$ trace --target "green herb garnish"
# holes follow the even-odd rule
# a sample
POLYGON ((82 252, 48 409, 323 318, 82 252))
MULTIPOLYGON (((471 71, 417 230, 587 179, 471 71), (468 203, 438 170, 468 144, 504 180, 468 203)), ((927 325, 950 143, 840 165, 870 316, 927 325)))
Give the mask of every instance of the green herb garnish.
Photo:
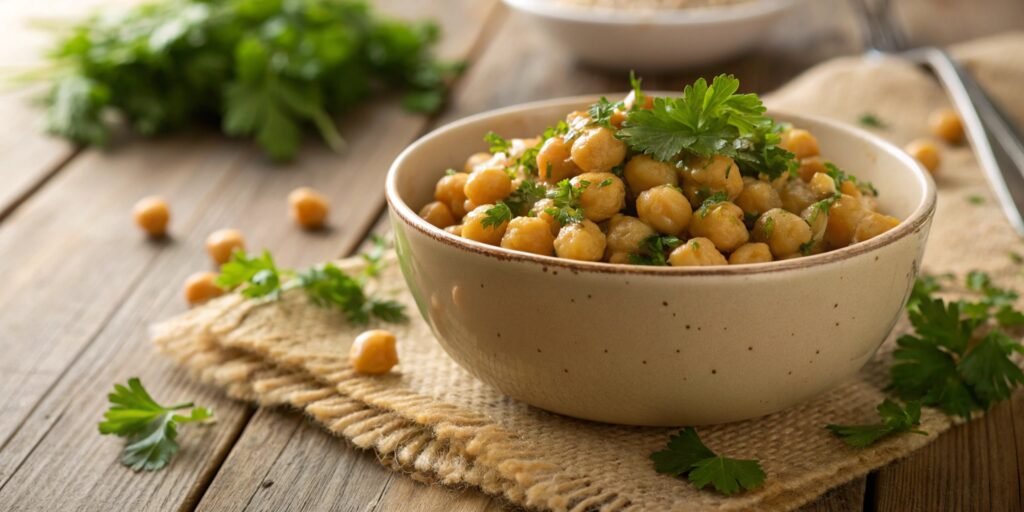
POLYGON ((579 204, 579 200, 582 193, 591 183, 585 180, 580 181, 575 187, 568 179, 564 179, 557 184, 555 189, 548 192, 547 197, 553 200, 554 206, 545 209, 545 213, 551 215, 560 225, 564 225, 581 222, 585 219, 583 209, 579 204))
POLYGON ((985 203, 985 197, 978 195, 970 195, 966 197, 967 202, 973 205, 981 205, 985 203))
POLYGON ((638 265, 659 266, 665 266, 669 264, 666 255, 666 253, 682 244, 682 240, 676 237, 668 235, 653 235, 643 240, 638 249, 638 251, 629 255, 629 259, 630 263, 638 265))
POLYGON ((728 496, 744 490, 750 490, 760 487, 764 482, 765 474, 758 461, 735 459, 717 455, 701 441, 695 429, 687 427, 671 437, 665 449, 654 453, 650 457, 654 463, 656 472, 677 475, 684 475, 698 490, 710 485, 718 492, 728 496))
POLYGON ((520 184, 518 188, 503 201, 511 210, 514 216, 523 216, 528 214, 536 202, 546 197, 547 193, 547 188, 531 180, 523 180, 520 184))
POLYGON ((908 402, 904 408, 890 399, 886 399, 877 406, 877 411, 881 419, 881 423, 862 425, 840 425, 830 424, 825 427, 842 439, 847 444, 856 447, 865 447, 873 444, 881 439, 894 434, 908 432, 927 435, 925 431, 914 428, 920 425, 921 404, 917 402, 908 402))
POLYGON ((481 224, 484 228, 490 228, 494 229, 511 220, 513 216, 512 212, 508 205, 502 202, 498 202, 496 205, 486 210, 484 219, 482 219, 481 224))
POLYGON ((349 322, 355 325, 366 325, 373 316, 385 322, 395 323, 405 321, 404 306, 395 301, 375 299, 367 296, 363 290, 363 284, 360 280, 348 275, 331 263, 326 263, 311 268, 297 275, 296 285, 304 290, 311 301, 321 307, 337 307, 345 314, 349 322))
POLYGON ((604 97, 601 97, 598 102, 593 104, 587 111, 591 119, 591 124, 601 126, 608 128, 612 127, 610 120, 616 111, 622 107, 621 102, 612 103, 604 97))
POLYGON ((876 197, 878 196, 878 190, 869 182, 860 180, 855 176, 846 172, 830 162, 825 162, 826 174, 833 179, 838 193, 842 183, 848 181, 853 183, 862 193, 876 197))
POLYGON ((887 127, 887 124, 882 121, 882 120, 872 113, 868 112, 861 115, 858 120, 860 124, 869 127, 882 129, 887 127))
POLYGON ((726 202, 729 198, 727 193, 723 191, 719 191, 709 196, 702 201, 701 205, 696 212, 701 218, 705 218, 710 211, 711 207, 719 203, 726 202))

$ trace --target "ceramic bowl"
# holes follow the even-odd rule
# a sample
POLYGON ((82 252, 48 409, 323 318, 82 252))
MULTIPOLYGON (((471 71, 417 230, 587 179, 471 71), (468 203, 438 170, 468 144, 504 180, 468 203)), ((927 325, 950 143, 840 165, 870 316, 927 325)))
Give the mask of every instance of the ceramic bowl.
POLYGON ((508 6, 524 14, 550 38, 565 47, 580 61, 599 67, 618 70, 658 71, 698 66, 722 60, 748 50, 801 0, 756 0, 727 6, 693 9, 633 11, 622 9, 593 8, 561 3, 553 0, 504 0, 508 6))
POLYGON ((879 188, 879 210, 904 219, 896 228, 875 238, 833 252, 765 264, 687 268, 631 266, 573 261, 515 252, 457 237, 424 222, 415 211, 431 200, 435 184, 446 168, 460 168, 468 155, 487 149, 482 136, 491 129, 507 137, 534 135, 572 111, 586 108, 596 97, 551 100, 484 113, 444 126, 416 141, 396 159, 388 174, 386 192, 402 270, 420 311, 451 358, 478 378, 511 397, 543 409, 584 419, 623 424, 669 426, 711 424, 751 418, 778 411, 826 391, 856 373, 874 353, 897 321, 914 282, 934 210, 936 190, 927 172, 901 150, 862 130, 824 119, 773 112, 775 118, 808 129, 818 137, 823 155, 879 188))

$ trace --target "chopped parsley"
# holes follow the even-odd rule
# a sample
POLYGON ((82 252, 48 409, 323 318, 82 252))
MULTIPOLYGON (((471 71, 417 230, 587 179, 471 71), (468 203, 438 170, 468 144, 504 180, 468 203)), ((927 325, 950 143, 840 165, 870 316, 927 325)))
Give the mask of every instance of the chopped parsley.
POLYGON ((858 120, 861 125, 869 127, 883 129, 887 127, 887 124, 874 114, 869 112, 866 112, 859 117, 858 120))
POLYGON ((487 142, 489 146, 489 150, 492 154, 503 153, 508 154, 511 148, 511 142, 491 130, 483 136, 486 143, 487 142))
POLYGON ((981 205, 985 203, 985 197, 978 195, 970 195, 966 197, 967 202, 973 205, 981 205))
POLYGON ((711 485, 717 492, 728 496, 744 490, 756 489, 764 483, 765 473, 757 460, 747 460, 730 458, 716 454, 701 441, 695 429, 688 426, 670 438, 665 449, 651 454, 651 458, 658 473, 677 475, 684 475, 698 490, 711 485))
POLYGON ((545 209, 545 213, 551 215, 560 225, 564 225, 581 222, 585 219, 583 209, 579 204, 579 200, 582 193, 590 184, 590 181, 581 180, 576 187, 571 183, 569 179, 564 179, 556 185, 554 190, 548 191, 547 197, 553 200, 554 206, 545 209))
POLYGON ((769 216, 770 217, 766 217, 763 223, 763 232, 766 239, 770 239, 774 233, 775 222, 774 218, 769 216))
POLYGON ((297 275, 297 286, 305 291, 311 302, 322 307, 337 307, 345 314, 349 322, 356 325, 366 325, 373 316, 385 322, 395 323, 405 321, 404 306, 395 301, 371 298, 364 293, 363 284, 360 280, 348 275, 331 263, 325 263, 311 268, 297 275))
POLYGON ((667 258, 666 253, 682 244, 682 240, 676 237, 668 235, 652 235, 642 241, 638 248, 638 251, 629 255, 629 262, 636 265, 659 266, 666 266, 669 264, 667 258))
POLYGON ((611 118, 617 110, 622 108, 622 102, 611 103, 606 97, 601 97, 598 102, 594 104, 587 110, 591 120, 591 124, 611 128, 611 118))
POLYGON ((503 202, 498 202, 497 204, 485 211, 485 218, 481 221, 481 225, 485 228, 497 228, 510 221, 513 216, 512 212, 509 206, 503 202))
POLYGON ((701 218, 705 218, 713 205, 724 202, 729 200, 728 194, 722 190, 709 196, 702 201, 701 205, 696 212, 701 218))
POLYGON ((642 79, 637 77, 634 71, 631 69, 629 79, 634 98, 633 104, 631 110, 639 109, 645 101, 645 95, 642 91, 641 84, 642 86, 642 79))
POLYGON ((515 216, 522 216, 527 215, 536 202, 546 197, 547 193, 547 188, 540 184, 532 180, 523 180, 520 184, 518 188, 507 197, 503 201, 515 216))
POLYGON ((881 423, 860 425, 842 425, 830 424, 825 427, 842 439, 846 444, 856 447, 865 447, 873 444, 879 440, 894 434, 908 432, 925 435, 927 433, 916 428, 920 424, 921 404, 913 400, 902 407, 897 403, 889 399, 885 399, 876 409, 881 419, 881 423))
POLYGON ((598 188, 603 188, 609 186, 613 184, 613 179, 609 178, 608 178, 598 183, 598 188))
POLYGON ((847 181, 852 183, 864 194, 876 197, 878 196, 878 190, 869 182, 860 180, 855 176, 846 172, 830 162, 826 162, 824 165, 826 168, 826 174, 834 180, 837 190, 841 187, 842 183, 847 181))

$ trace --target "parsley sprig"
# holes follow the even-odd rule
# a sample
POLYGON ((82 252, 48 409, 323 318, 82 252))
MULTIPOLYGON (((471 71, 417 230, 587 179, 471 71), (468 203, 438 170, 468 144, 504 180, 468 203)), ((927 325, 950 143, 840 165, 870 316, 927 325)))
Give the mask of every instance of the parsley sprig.
POLYGON ((876 409, 882 422, 876 424, 858 425, 843 425, 829 424, 826 428, 838 436, 847 444, 856 447, 865 447, 893 434, 908 432, 925 435, 927 433, 917 428, 920 424, 921 406, 920 402, 912 401, 903 406, 889 399, 885 399, 876 409))
POLYGON ((843 183, 848 181, 852 183, 864 194, 878 197, 878 192, 871 182, 860 180, 855 176, 846 172, 831 162, 825 162, 826 174, 834 180, 837 192, 843 183))
POLYGON ((669 263, 666 255, 668 252, 682 244, 682 240, 674 236, 668 235, 652 235, 641 242, 637 252, 631 253, 629 257, 630 264, 654 266, 667 266, 669 263))
POLYGON ((127 439, 121 458, 121 463, 135 470, 155 471, 165 467, 180 449, 177 439, 177 425, 188 423, 205 422, 211 420, 213 416, 209 409, 195 406, 190 402, 167 406, 161 405, 152 398, 136 376, 128 380, 127 385, 115 384, 113 392, 108 395, 110 405, 98 427, 101 435, 115 435, 127 439), (177 413, 186 409, 191 409, 187 415, 177 413))
POLYGON ((548 191, 547 197, 553 200, 554 206, 545 209, 545 212, 553 217, 561 225, 584 222, 584 211, 579 202, 582 194, 591 183, 586 180, 581 180, 574 186, 569 179, 562 179, 553 190, 548 191))
POLYGON ((656 472, 677 475, 684 475, 698 490, 710 485, 721 494, 731 495, 744 490, 751 490, 761 486, 765 478, 765 474, 758 461, 735 459, 718 455, 708 448, 700 439, 695 429, 691 427, 687 427, 671 437, 665 449, 654 453, 649 457, 653 460, 656 472))

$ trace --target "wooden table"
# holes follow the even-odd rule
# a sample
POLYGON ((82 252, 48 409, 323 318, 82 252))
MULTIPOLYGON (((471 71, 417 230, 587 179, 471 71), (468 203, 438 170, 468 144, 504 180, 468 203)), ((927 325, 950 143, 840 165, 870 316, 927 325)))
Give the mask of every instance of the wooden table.
MULTIPOLYGON (((384 229, 382 184, 389 163, 405 145, 433 127, 468 114, 530 100, 583 93, 627 90, 626 76, 577 67, 562 50, 535 36, 528 21, 491 0, 386 0, 379 7, 404 16, 436 18, 444 28, 443 55, 470 60, 472 67, 455 85, 446 111, 431 119, 402 112, 394 98, 377 100, 346 117, 343 128, 350 150, 339 156, 310 140, 295 165, 274 167, 248 144, 201 130, 160 140, 121 139, 110 151, 82 150, 39 134, 35 126, 41 117, 18 92, 0 95, 0 268, 7 284, 0 288, 0 510, 283 510, 287 509, 496 511, 508 505, 475 491, 428 487, 381 468, 372 454, 349 448, 292 411, 257 409, 225 398, 218 390, 194 383, 186 374, 153 353, 147 339, 147 325, 185 310, 179 288, 185 276, 209 265, 201 245, 207 233, 227 225, 245 231, 251 248, 269 247, 288 266, 299 266, 354 252, 371 231, 384 229), (189 398, 213 408, 219 420, 213 428, 189 428, 182 437, 183 450, 165 471, 135 474, 117 463, 122 443, 95 431, 111 385, 137 374, 159 399, 189 398), (319 189, 333 198, 332 229, 319 235, 294 229, 284 210, 287 191, 305 184, 319 189), (130 223, 130 208, 137 199, 152 192, 167 196, 173 208, 173 240, 149 244, 130 223)), ((956 429, 917 454, 831 492, 807 510, 1021 510, 1024 506, 1024 398, 996 407, 985 419, 956 429)), ((842 0, 810 0, 750 56, 676 76, 645 76, 645 86, 676 88, 695 77, 725 71, 739 75, 746 90, 769 91, 820 59, 859 51, 858 29, 842 0)), ((1024 2, 1017 0, 966 2, 954 0, 903 0, 899 11, 915 40, 944 43, 1024 26, 1024 2)), ((44 2, 9 0, 0 5, 4 66, 32 63, 46 38, 29 32, 24 22, 35 15, 74 14, 103 0, 44 2)))

